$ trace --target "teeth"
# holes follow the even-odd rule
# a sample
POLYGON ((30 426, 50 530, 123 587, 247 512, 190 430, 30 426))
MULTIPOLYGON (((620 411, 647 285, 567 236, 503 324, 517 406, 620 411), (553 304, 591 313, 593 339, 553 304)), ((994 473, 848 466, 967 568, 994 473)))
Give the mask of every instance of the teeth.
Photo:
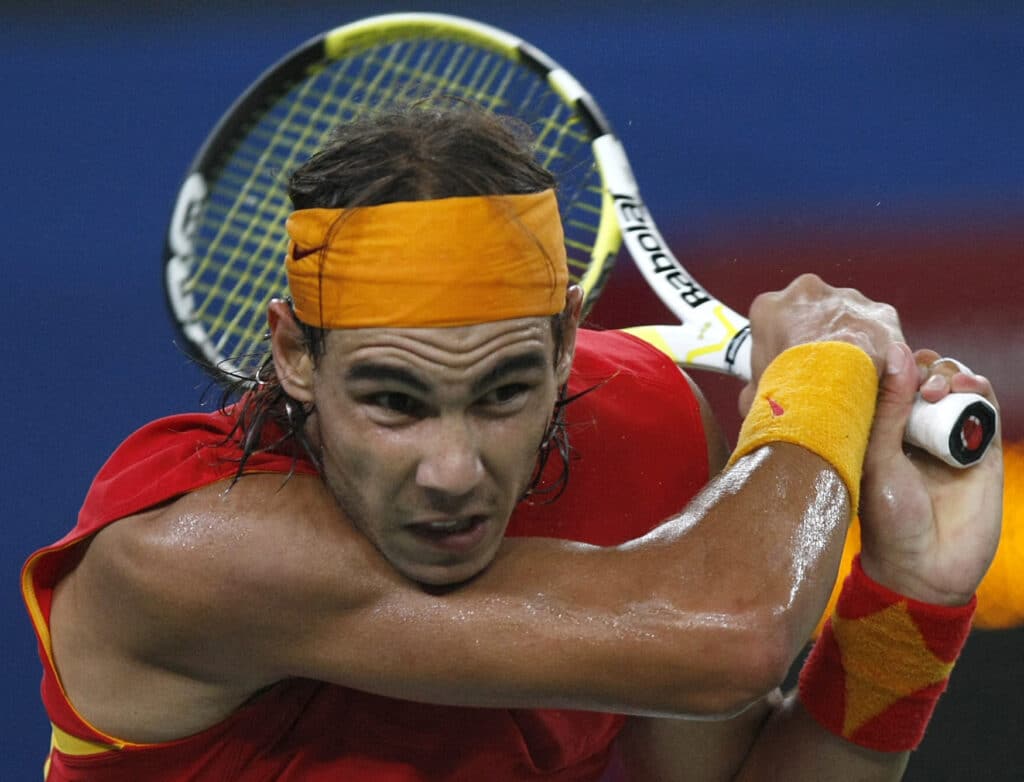
POLYGON ((426 525, 429 530, 440 532, 444 532, 448 533, 462 531, 469 528, 472 524, 472 520, 467 519, 463 520, 458 520, 431 522, 426 525))

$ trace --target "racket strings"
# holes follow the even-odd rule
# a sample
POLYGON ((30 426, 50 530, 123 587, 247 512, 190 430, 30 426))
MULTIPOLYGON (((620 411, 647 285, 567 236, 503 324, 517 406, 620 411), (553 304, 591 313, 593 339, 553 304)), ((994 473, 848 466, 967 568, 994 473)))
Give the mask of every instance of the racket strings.
POLYGON ((287 198, 277 178, 280 174, 299 161, 302 151, 319 142, 314 118, 302 112, 305 91, 311 88, 313 81, 300 82, 298 93, 292 101, 284 103, 285 114, 279 120, 274 133, 262 149, 250 140, 240 145, 240 155, 236 162, 249 165, 253 176, 239 178, 241 185, 219 222, 219 229, 211 241, 211 247, 232 247, 232 252, 218 271, 212 287, 225 291, 226 306, 209 323, 220 336, 215 343, 219 351, 231 355, 229 341, 251 333, 255 319, 258 330, 262 335, 262 307, 254 293, 268 291, 268 285, 280 285, 285 278, 278 249, 281 245, 266 228, 282 221, 288 210, 287 198), (233 234, 233 242, 224 241, 228 231, 233 234), (234 285, 227 284, 228 277, 233 277, 234 285), (284 157, 278 150, 286 150, 284 157))
POLYGON ((506 55, 461 41, 416 39, 377 45, 333 61, 319 63, 263 106, 257 117, 241 130, 218 169, 208 178, 209 192, 195 236, 195 270, 186 287, 195 302, 194 314, 221 356, 231 357, 221 369, 233 374, 251 375, 262 355, 266 301, 288 293, 283 258, 288 244, 284 224, 291 207, 285 191, 284 176, 316 152, 334 127, 376 107, 437 96, 471 100, 491 111, 518 116, 534 129, 537 159, 557 176, 572 280, 578 281, 592 263, 591 253, 601 216, 601 186, 593 158, 588 130, 571 106, 549 87, 542 74, 519 64, 506 55))

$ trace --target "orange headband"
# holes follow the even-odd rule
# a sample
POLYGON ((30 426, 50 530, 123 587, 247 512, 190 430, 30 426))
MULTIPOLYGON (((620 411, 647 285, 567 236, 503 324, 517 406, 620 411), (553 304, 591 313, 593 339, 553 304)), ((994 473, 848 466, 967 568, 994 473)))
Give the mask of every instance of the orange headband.
POLYGON ((350 209, 309 209, 293 212, 286 223, 290 240, 286 266, 297 318, 306 323, 321 328, 399 327, 445 327, 559 313, 564 306, 568 276, 563 232, 553 189, 534 194, 446 198, 436 200, 394 203, 350 209))

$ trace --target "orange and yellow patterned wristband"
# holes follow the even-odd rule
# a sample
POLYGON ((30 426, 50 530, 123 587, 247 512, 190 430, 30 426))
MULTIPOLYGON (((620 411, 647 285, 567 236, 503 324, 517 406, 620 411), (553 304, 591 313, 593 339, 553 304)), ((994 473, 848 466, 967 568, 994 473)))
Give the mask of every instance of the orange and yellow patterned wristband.
POLYGON ((873 581, 863 572, 858 555, 843 586, 833 615, 826 623, 800 673, 799 690, 802 705, 825 729, 851 742, 875 751, 896 752, 913 750, 920 743, 940 695, 945 690, 951 670, 969 634, 977 598, 962 606, 938 606, 907 598, 873 581))

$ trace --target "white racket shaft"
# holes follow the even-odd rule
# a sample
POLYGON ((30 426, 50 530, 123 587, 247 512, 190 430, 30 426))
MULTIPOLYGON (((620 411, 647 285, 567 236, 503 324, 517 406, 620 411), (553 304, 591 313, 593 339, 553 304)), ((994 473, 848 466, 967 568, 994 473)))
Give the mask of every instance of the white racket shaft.
MULTIPOLYGON (((749 321, 719 301, 702 287, 674 257, 644 206, 621 143, 611 136, 603 136, 594 142, 595 154, 601 162, 603 183, 615 209, 623 241, 648 284, 661 300, 684 323, 673 326, 645 326, 626 330, 663 351, 681 366, 727 373, 744 380, 751 378, 749 321)), ((909 419, 905 439, 907 443, 922 448, 951 466, 962 468, 974 464, 983 457, 997 429, 997 415, 994 406, 978 394, 953 393, 937 403, 929 403, 918 397, 909 419)))

